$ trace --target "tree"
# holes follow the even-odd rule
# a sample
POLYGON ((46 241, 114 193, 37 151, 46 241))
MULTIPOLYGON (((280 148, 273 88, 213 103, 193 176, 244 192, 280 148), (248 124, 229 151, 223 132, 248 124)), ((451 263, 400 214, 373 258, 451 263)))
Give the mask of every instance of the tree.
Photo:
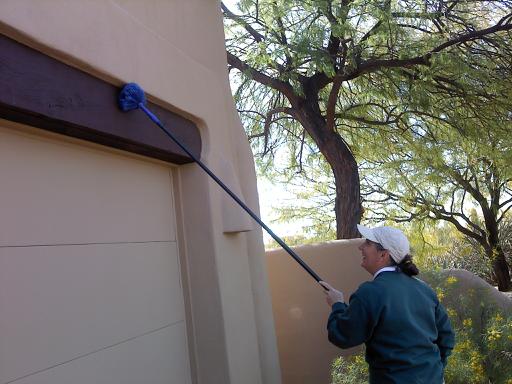
MULTIPOLYGON (((401 134, 380 129, 362 133, 358 132, 360 145, 357 151, 366 153, 362 171, 364 175, 364 195, 367 199, 369 215, 376 220, 386 219, 401 222, 428 220, 448 222, 473 242, 481 246, 487 259, 491 264, 494 277, 501 291, 511 290, 510 269, 504 250, 507 244, 505 225, 508 213, 512 208, 512 104, 511 100, 512 78, 512 57, 509 46, 495 45, 484 50, 485 54, 472 62, 469 57, 460 57, 464 78, 457 81, 457 87, 439 87, 435 80, 436 74, 425 75, 421 90, 409 89, 406 93, 413 91, 416 97, 431 88, 430 99, 426 106, 414 101, 416 113, 404 115, 394 123, 401 134)), ((404 98, 398 108, 403 109, 404 98)))
MULTIPOLYGON (((430 261, 436 265, 451 269, 454 268, 468 270, 480 277, 490 284, 497 285, 496 277, 493 268, 493 264, 486 254, 485 250, 475 239, 460 234, 460 236, 452 236, 446 253, 442 255, 433 255, 430 261)), ((510 268, 512 261, 512 250, 509 245, 512 240, 512 216, 508 215, 505 219, 500 222, 499 229, 501 244, 507 262, 510 268)))
MULTIPOLYGON (((509 267, 502 244, 505 240, 500 235, 500 225, 512 206, 512 176, 505 168, 511 166, 502 163, 500 158, 473 144, 469 149, 462 150, 468 143, 464 138, 437 134, 430 128, 427 134, 431 138, 423 137, 422 141, 430 141, 432 147, 427 156, 423 148, 418 152, 417 147, 409 142, 405 145, 395 143, 391 146, 389 155, 371 163, 371 167, 377 167, 381 173, 378 179, 368 180, 366 193, 377 194, 380 198, 372 200, 379 209, 380 215, 396 221, 422 220, 426 219, 447 221, 483 248, 487 258, 492 264, 494 275, 500 290, 507 291, 512 288, 510 278, 509 267), (406 148, 409 161, 403 161, 404 153, 400 151, 406 148), (424 159, 416 160, 420 154, 424 159)), ((403 140, 419 140, 410 137, 403 140)))
MULTIPOLYGON (((335 195, 336 238, 357 237, 356 225, 360 220, 362 212, 358 166, 346 136, 346 125, 355 122, 366 123, 367 114, 376 110, 383 114, 394 111, 381 110, 381 106, 373 102, 373 98, 385 96, 389 89, 382 88, 382 80, 387 79, 386 84, 398 80, 414 83, 418 80, 418 74, 434 65, 451 67, 452 63, 436 59, 446 53, 463 50, 469 52, 481 41, 504 33, 512 29, 511 1, 411 0, 396 2, 389 0, 342 0, 338 2, 327 0, 240 0, 240 15, 222 5, 227 31, 226 47, 229 68, 238 70, 238 88, 235 94, 243 121, 254 144, 264 154, 270 154, 279 145, 286 142, 293 160, 288 167, 300 172, 305 158, 320 153, 328 164, 332 173, 335 195)), ((440 84, 451 84, 455 79, 439 77, 440 84)), ((389 126, 389 120, 381 123, 389 126)), ((391 92, 396 95, 394 87, 391 92)))

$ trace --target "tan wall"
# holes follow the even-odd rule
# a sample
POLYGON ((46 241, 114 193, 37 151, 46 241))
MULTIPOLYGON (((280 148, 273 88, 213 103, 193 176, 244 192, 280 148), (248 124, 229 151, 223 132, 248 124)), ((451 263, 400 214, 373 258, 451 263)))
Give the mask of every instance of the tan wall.
MULTIPOLYGON (((239 190, 249 205, 257 210, 256 182, 251 154, 233 105, 227 75, 222 21, 219 1, 199 0, 94 0, 80 1, 58 0, 5 0, 0 3, 0 32, 114 84, 119 85, 131 81, 139 83, 152 101, 183 114, 197 123, 201 130, 203 145, 202 159, 217 173, 223 175, 235 189, 239 190)), ((186 165, 173 170, 174 190, 176 201, 178 246, 183 262, 184 290, 187 303, 188 329, 193 379, 199 383, 267 383, 280 383, 280 377, 270 301, 264 264, 261 231, 246 220, 239 209, 226 202, 223 192, 194 165, 186 165), (216 271, 215 278, 208 280, 200 272, 206 268, 216 271)))
MULTIPOLYGON (((281 248, 266 253, 279 353, 283 384, 330 384, 330 366, 335 357, 353 352, 353 349, 344 351, 330 344, 327 338, 326 324, 330 310, 325 301, 325 296, 321 287, 281 248)), ((323 279, 344 293, 346 302, 359 285, 370 278, 369 274, 360 267, 361 254, 357 247, 361 242, 360 238, 351 240, 342 240, 293 248, 304 261, 323 279)))

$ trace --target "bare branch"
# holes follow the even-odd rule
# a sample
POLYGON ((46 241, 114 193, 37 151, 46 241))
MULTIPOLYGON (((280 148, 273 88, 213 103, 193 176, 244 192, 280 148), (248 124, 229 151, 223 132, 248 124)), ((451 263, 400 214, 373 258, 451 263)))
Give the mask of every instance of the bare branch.
POLYGON ((338 118, 354 121, 360 122, 364 124, 375 126, 383 126, 397 123, 397 122, 402 114, 398 114, 400 115, 394 119, 390 119, 388 114, 386 121, 382 121, 370 120, 360 117, 351 115, 343 114, 336 114, 335 117, 338 118))
MULTIPOLYGON (((279 29, 279 33, 277 36, 278 42, 279 40, 281 44, 286 47, 288 44, 287 38, 286 37, 284 25, 282 20, 281 17, 277 17, 277 22, 279 29)), ((286 66, 290 68, 293 64, 293 62, 292 58, 288 52, 285 53, 286 59, 286 66)), ((273 3, 274 13, 277 14, 277 9, 278 5, 275 1, 273 3)))
MULTIPOLYGON (((509 210, 512 209, 512 204, 510 205, 504 210, 503 211, 499 218, 497 220, 498 225, 504 218, 509 210)), ((512 202, 512 198, 511 200, 508 201, 511 202, 512 202)))
MULTIPOLYGON (((433 211, 434 217, 437 219, 441 219, 449 222, 453 225, 462 233, 476 240, 483 245, 487 244, 485 236, 483 236, 465 227, 453 216, 445 214, 440 211, 433 211)), ((481 232, 485 233, 482 229, 481 232)))
MULTIPOLYGON (((507 205, 510 204, 512 205, 512 198, 510 199, 509 199, 500 204, 498 208, 501 209, 507 205)), ((509 209, 508 207, 507 209, 509 209)))
POLYGON ((264 131, 268 131, 268 130, 270 126, 273 122, 273 117, 275 114, 282 113, 292 116, 293 118, 297 118, 296 117, 295 111, 291 108, 285 107, 277 107, 273 109, 272 109, 267 112, 264 124, 264 131))
POLYGON ((261 84, 268 86, 282 93, 290 100, 290 102, 294 101, 298 98, 295 94, 293 89, 290 84, 281 80, 273 78, 259 71, 245 63, 241 59, 229 52, 227 52, 227 58, 228 64, 249 75, 253 79, 261 84))
POLYGON ((302 132, 302 136, 300 142, 300 146, 298 158, 299 160, 299 169, 298 171, 300 174, 303 170, 303 153, 305 142, 306 135, 306 131, 304 129, 302 132))
POLYGON ((248 23, 242 17, 231 12, 223 2, 221 2, 221 7, 225 16, 232 20, 236 22, 240 25, 244 27, 255 40, 257 42, 261 42, 265 39, 264 36, 257 31, 248 23))

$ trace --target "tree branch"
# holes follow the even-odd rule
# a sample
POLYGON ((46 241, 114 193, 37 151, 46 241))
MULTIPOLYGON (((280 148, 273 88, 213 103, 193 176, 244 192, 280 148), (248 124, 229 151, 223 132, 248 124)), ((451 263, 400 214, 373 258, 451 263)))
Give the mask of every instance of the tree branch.
POLYGON ((456 227, 459 231, 467 236, 472 238, 476 240, 481 244, 484 246, 488 244, 487 243, 485 237, 481 235, 476 233, 465 227, 457 221, 455 217, 451 216, 445 215, 439 212, 432 212, 435 216, 435 218, 444 220, 449 222, 456 227))
POLYGON ((506 23, 498 24, 492 27, 463 34, 444 43, 439 45, 424 55, 405 59, 373 59, 364 61, 352 72, 344 76, 343 81, 351 80, 365 73, 371 72, 378 69, 385 68, 406 68, 418 65, 430 65, 430 59, 433 54, 438 53, 447 48, 461 43, 479 39, 489 34, 492 34, 501 31, 507 31, 512 30, 512 24, 506 23))
POLYGON ((512 204, 512 198, 508 200, 507 200, 500 204, 498 208, 501 209, 507 205, 508 204, 512 204))
POLYGON ((275 120, 273 120, 273 116, 278 113, 285 113, 294 117, 293 115, 294 111, 290 108, 282 107, 278 107, 268 111, 266 115, 263 130, 264 140, 264 144, 263 155, 267 154, 268 148, 268 139, 270 127, 271 125, 275 120))
MULTIPOLYGON (((284 25, 282 20, 281 17, 277 17, 277 22, 279 29, 279 33, 277 37, 278 40, 284 47, 288 47, 288 42, 286 37, 284 25)), ((286 66, 287 67, 291 67, 293 66, 293 62, 292 58, 285 48, 286 66)), ((274 14, 278 14, 277 10, 278 6, 276 2, 275 1, 273 2, 274 14)))
POLYGON ((259 83, 270 87, 280 92, 288 98, 291 102, 296 100, 297 96, 294 91, 292 87, 289 83, 271 77, 266 75, 245 63, 241 59, 229 52, 227 52, 227 60, 228 64, 234 67, 240 71, 246 74, 259 83))
MULTIPOLYGON (((497 220, 498 225, 505 217, 508 211, 512 208, 512 204, 510 205, 505 209, 497 220)), ((512 198, 511 200, 508 201, 511 202, 512 202, 512 198)))
POLYGON ((223 12, 226 17, 234 21, 243 27, 254 38, 257 43, 261 42, 265 40, 264 36, 257 31, 248 23, 240 16, 235 14, 229 10, 223 2, 221 2, 221 7, 223 12))
POLYGON ((461 35, 438 46, 431 51, 430 54, 439 52, 451 46, 461 43, 478 39, 490 34, 492 34, 501 31, 507 31, 512 29, 512 24, 505 23, 506 19, 512 17, 511 13, 500 20, 497 24, 492 27, 487 28, 482 30, 478 30, 465 34, 461 35))
POLYGON ((334 131, 334 126, 335 126, 334 122, 335 118, 336 105, 339 93, 340 88, 343 81, 342 77, 341 72, 335 76, 331 90, 329 96, 327 104, 326 117, 326 123, 328 131, 334 131))

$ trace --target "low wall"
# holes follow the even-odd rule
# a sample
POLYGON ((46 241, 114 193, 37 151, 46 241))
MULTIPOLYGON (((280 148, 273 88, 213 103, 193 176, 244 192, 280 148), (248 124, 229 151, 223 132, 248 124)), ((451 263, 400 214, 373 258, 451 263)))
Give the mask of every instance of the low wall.
MULTIPOLYGON (((330 384, 331 362, 338 356, 353 353, 356 349, 342 350, 330 344, 327 339, 326 323, 330 310, 325 301, 325 295, 321 287, 282 249, 266 251, 266 256, 279 353, 283 384, 330 384)), ((298 247, 293 248, 313 270, 323 279, 338 289, 344 292, 346 301, 362 282, 372 277, 360 267, 361 254, 357 247, 362 243, 360 238, 350 240, 340 240, 298 247)))

